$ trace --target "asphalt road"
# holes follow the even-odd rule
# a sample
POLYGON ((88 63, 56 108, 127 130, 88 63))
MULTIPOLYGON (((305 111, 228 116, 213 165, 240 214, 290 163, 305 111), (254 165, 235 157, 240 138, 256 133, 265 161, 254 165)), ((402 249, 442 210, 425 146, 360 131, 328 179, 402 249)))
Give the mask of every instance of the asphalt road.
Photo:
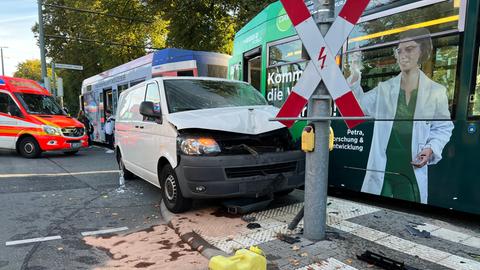
POLYGON ((0 152, 0 225, 0 269, 90 269, 108 260, 108 253, 85 244, 82 233, 106 229, 123 229, 122 233, 142 230, 163 223, 159 210, 160 193, 158 189, 144 181, 129 181, 125 189, 119 190, 117 166, 113 154, 106 154, 104 148, 92 147, 72 156, 65 156, 60 153, 45 154, 39 159, 25 159, 12 152, 0 152), (53 237, 54 240, 30 243, 18 244, 13 241, 34 239, 42 237, 53 237))

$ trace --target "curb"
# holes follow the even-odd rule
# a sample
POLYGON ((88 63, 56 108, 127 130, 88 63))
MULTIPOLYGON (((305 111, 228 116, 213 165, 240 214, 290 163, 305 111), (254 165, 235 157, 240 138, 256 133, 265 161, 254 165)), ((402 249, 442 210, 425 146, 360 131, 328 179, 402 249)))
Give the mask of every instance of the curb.
POLYGON ((193 231, 184 234, 180 234, 178 228, 175 228, 171 221, 174 217, 174 214, 169 211, 162 200, 160 204, 160 214, 167 223, 170 228, 174 230, 176 234, 180 237, 182 241, 189 245, 192 249, 197 251, 201 254, 208 259, 210 259, 214 256, 220 255, 223 256, 230 256, 230 255, 219 249, 215 247, 202 238, 202 236, 197 233, 193 231))

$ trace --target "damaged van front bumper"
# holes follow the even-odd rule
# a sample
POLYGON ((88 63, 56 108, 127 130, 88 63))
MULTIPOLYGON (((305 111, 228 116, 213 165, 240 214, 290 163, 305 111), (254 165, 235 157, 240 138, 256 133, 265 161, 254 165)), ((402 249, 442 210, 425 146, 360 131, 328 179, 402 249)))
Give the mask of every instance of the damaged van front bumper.
POLYGON ((260 196, 276 192, 298 187, 304 184, 305 174, 305 154, 300 151, 284 151, 286 152, 267 153, 263 153, 256 156, 252 155, 195 156, 180 155, 179 160, 179 164, 175 169, 183 195, 188 198, 222 198, 241 197, 260 196))

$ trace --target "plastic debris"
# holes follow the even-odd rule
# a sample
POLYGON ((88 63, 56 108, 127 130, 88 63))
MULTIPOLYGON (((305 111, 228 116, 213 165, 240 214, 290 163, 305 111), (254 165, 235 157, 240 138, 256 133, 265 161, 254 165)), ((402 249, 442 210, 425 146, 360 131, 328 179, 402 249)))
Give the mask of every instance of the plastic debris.
POLYGON ((254 229, 261 228, 261 225, 257 223, 249 223, 247 226, 248 229, 254 229))
POLYGON ((285 242, 289 244, 292 244, 296 243, 301 241, 297 238, 292 237, 285 234, 279 233, 278 232, 277 237, 278 239, 285 242))
POLYGON ((405 226, 407 230, 411 235, 421 237, 427 238, 431 238, 431 233, 425 230, 420 231, 420 230, 411 225, 407 225, 405 226))
POLYGON ((380 267, 384 269, 391 270, 419 270, 419 269, 405 265, 403 262, 399 262, 391 259, 384 256, 367 250, 366 252, 360 255, 356 255, 358 259, 366 262, 380 267))

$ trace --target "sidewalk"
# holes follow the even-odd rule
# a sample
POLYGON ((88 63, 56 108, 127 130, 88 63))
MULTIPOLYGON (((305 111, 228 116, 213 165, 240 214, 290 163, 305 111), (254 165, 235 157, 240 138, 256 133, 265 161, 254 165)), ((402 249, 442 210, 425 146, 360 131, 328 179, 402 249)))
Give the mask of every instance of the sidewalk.
POLYGON ((476 270, 480 269, 480 230, 475 231, 462 228, 441 221, 366 205, 332 197, 328 197, 327 214, 327 241, 312 242, 302 238, 303 220, 293 233, 287 229, 288 224, 304 203, 295 203, 285 206, 244 215, 229 215, 216 208, 208 208, 177 215, 170 213, 162 204, 161 213, 183 240, 207 257, 220 254, 232 254, 236 249, 257 245, 265 252, 269 265, 268 269, 340 269, 344 270, 365 269, 382 269, 359 260, 355 257, 368 250, 419 269, 439 269, 476 270), (290 244, 278 239, 279 233, 291 235, 294 239, 298 238, 299 242, 290 244), (260 228, 250 229, 246 226, 256 227, 260 228))

